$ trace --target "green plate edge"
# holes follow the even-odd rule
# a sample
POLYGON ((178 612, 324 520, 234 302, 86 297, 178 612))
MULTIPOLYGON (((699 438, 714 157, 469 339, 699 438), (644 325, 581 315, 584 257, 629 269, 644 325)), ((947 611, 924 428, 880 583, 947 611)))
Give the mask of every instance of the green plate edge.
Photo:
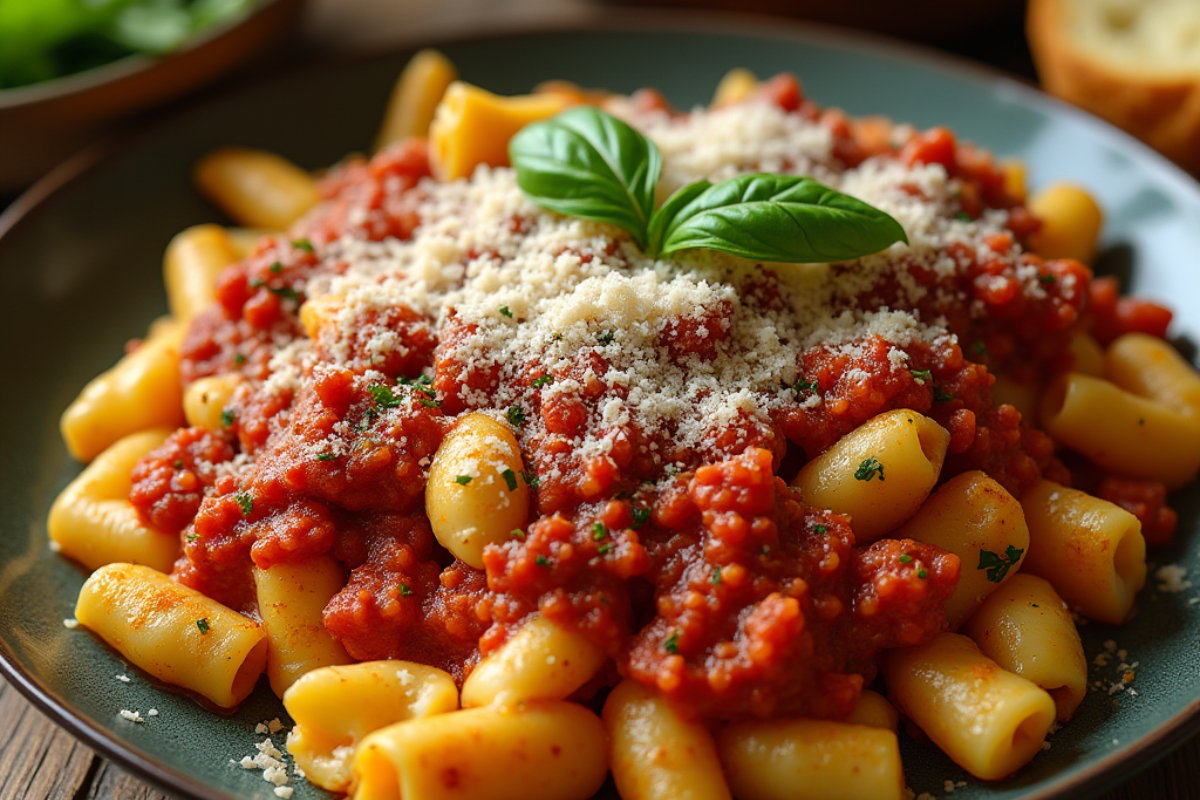
MULTIPOLYGON (((369 147, 395 76, 413 50, 308 69, 207 101, 132 139, 104 158, 86 157, 47 178, 0 218, 0 330, 9 346, 0 358, 7 391, 0 392, 0 671, 53 719, 92 746, 179 798, 274 798, 270 783, 227 762, 254 753, 254 723, 283 714, 265 686, 232 717, 206 713, 184 697, 159 690, 84 632, 63 628, 84 575, 46 548, 44 517, 54 497, 79 470, 60 444, 56 418, 83 384, 118 358, 123 344, 166 308, 159 275, 162 250, 173 234, 189 225, 221 218, 189 189, 190 166, 206 151, 225 144, 265 147, 314 169, 369 147), (160 711, 141 726, 123 721, 118 710, 160 711)), ((1200 334, 1200 270, 1189 269, 1200 249, 1200 185, 1134 139, 1023 84, 961 60, 880 39, 823 27, 737 17, 654 15, 627 16, 587 28, 501 33, 438 44, 468 80, 500 93, 518 93, 549 77, 622 91, 654 85, 681 108, 706 102, 724 71, 741 65, 765 76, 784 70, 798 73, 809 97, 855 114, 881 113, 923 127, 942 124, 1000 155, 1021 155, 1036 182, 1073 179, 1093 188, 1108 212, 1109 265, 1128 274, 1136 291, 1174 303, 1177 333, 1200 334)), ((953 794, 955 800, 1082 797, 1094 794, 1166 754, 1200 727, 1200 606, 1188 603, 1197 590, 1171 595, 1148 588, 1140 597, 1141 612, 1127 632, 1092 623, 1081 630, 1089 659, 1111 638, 1139 664, 1136 699, 1122 695, 1117 709, 1106 692, 1090 693, 1075 721, 1052 737, 1053 747, 1008 781, 993 786, 974 781, 942 755, 901 738, 909 785, 941 797, 943 780, 968 781, 953 794)), ((1200 575, 1200 491, 1193 487, 1172 497, 1182 517, 1176 545, 1150 555, 1156 563, 1180 563, 1200 575)), ((295 782, 297 800, 330 796, 302 781, 295 782)), ((1112 667, 1092 670, 1091 679, 1119 678, 1112 667)))

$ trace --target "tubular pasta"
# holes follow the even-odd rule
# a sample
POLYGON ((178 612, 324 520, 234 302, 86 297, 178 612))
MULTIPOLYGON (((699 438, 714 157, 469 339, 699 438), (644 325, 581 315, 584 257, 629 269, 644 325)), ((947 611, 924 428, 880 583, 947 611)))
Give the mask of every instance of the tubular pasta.
POLYGON ((152 568, 115 562, 97 569, 83 585, 75 610, 76 618, 129 660, 158 679, 192 690, 223 708, 235 707, 251 693, 265 666, 267 655, 266 634, 259 624, 192 589, 179 584, 152 568))
POLYGON ((924 645, 886 652, 880 668, 888 687, 889 698, 951 758, 970 773, 985 780, 998 780, 1011 774, 1040 752, 1043 740, 1055 720, 1056 708, 1051 696, 1032 682, 1005 670, 981 654, 975 643, 965 636, 945 632, 924 645))

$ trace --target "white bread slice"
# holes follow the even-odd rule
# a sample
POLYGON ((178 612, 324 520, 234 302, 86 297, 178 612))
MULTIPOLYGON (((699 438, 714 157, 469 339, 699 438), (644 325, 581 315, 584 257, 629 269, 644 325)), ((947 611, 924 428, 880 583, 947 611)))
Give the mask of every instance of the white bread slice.
POLYGON ((1093 112, 1135 135, 1200 176, 1200 0, 1029 0, 1026 30, 1039 74, 1046 91, 1093 112))

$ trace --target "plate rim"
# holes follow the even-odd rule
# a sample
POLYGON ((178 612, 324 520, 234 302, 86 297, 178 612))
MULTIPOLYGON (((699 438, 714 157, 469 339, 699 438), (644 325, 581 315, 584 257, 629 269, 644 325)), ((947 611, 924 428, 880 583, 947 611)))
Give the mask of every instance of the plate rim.
MULTIPOLYGON (((754 37, 801 44, 833 45, 843 50, 923 65, 1011 94, 1019 103, 1053 116, 1066 117, 1091 128, 1104 144, 1126 153, 1152 169, 1153 177, 1200 201, 1200 177, 1194 177, 1137 138, 1100 118, 1049 95, 1023 79, 996 68, 927 46, 828 24, 785 19, 762 14, 667 10, 625 10, 618 16, 600 14, 600 9, 586 9, 575 18, 544 23, 497 24, 486 31, 473 29, 457 34, 407 38, 360 53, 320 57, 305 65, 258 77, 247 84, 208 96, 171 113, 143 129, 116 140, 97 143, 65 161, 20 195, 0 216, 0 255, 8 248, 15 232, 48 207, 56 196, 95 169, 151 138, 179 119, 238 94, 276 83, 294 81, 307 75, 395 57, 425 47, 459 46, 526 36, 549 36, 558 33, 701 33, 754 37)), ((171 796, 195 800, 240 800, 237 796, 204 783, 167 764, 148 757, 88 717, 74 711, 66 698, 42 684, 23 667, 6 640, 0 637, 0 675, 53 722, 95 750, 171 796)), ((1138 741, 1117 750, 1069 777, 1056 779, 1024 796, 1021 800, 1059 800, 1091 796, 1154 765, 1200 731, 1200 695, 1138 741)))

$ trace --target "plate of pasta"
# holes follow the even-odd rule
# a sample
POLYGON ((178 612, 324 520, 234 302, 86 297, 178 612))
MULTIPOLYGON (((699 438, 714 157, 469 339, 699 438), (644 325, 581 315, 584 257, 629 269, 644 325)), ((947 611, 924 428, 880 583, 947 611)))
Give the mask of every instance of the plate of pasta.
POLYGON ((25 376, 25 389, 3 393, 3 532, 0 536, 0 654, 5 674, 69 730, 178 796, 292 798, 737 798, 1072 797, 1097 790, 1184 739, 1200 725, 1200 594, 1189 579, 1200 565, 1200 376, 1185 340, 1198 332, 1200 186, 1128 137, 1006 79, 826 31, 670 27, 502 34, 297 74, 209 101, 76 174, 0 223, 7 375, 25 376))

